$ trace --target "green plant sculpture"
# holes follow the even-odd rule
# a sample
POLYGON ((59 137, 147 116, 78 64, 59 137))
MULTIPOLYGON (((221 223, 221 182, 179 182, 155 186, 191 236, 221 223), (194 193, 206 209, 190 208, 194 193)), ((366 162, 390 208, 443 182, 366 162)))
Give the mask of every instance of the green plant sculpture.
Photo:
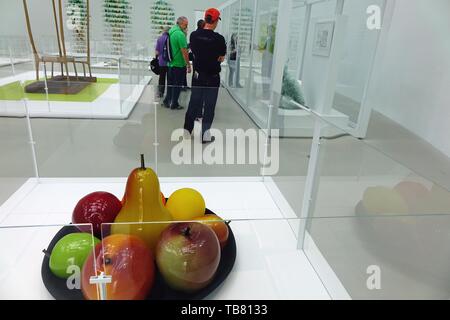
POLYGON ((289 74, 287 66, 285 67, 283 76, 282 89, 282 93, 283 99, 280 108, 285 109, 301 109, 294 104, 288 102, 291 100, 295 102, 304 106, 305 105, 305 101, 300 85, 296 79, 289 74))
POLYGON ((127 32, 131 25, 131 11, 132 7, 129 0, 104 0, 103 9, 104 7, 104 19, 106 27, 106 38, 110 40, 112 45, 112 54, 121 55, 123 51, 125 39, 126 39, 127 32))
POLYGON ((66 11, 68 22, 68 27, 72 32, 73 37, 74 41, 73 51, 77 53, 82 53, 86 52, 87 48, 87 10, 87 4, 86 0, 68 0, 66 4, 66 11))
POLYGON ((175 23, 175 13, 172 4, 166 1, 162 0, 157 0, 151 5, 150 10, 151 34, 151 43, 154 44, 164 28, 168 26, 173 26, 175 23))

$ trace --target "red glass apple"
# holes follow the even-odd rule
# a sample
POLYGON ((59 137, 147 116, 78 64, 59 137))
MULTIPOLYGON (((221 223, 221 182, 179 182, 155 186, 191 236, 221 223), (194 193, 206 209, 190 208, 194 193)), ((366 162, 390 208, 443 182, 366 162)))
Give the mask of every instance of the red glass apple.
POLYGON ((218 238, 213 230, 209 227, 201 223, 193 222, 185 223, 174 223, 167 227, 162 233, 156 249, 156 259, 159 270, 167 284, 173 289, 186 292, 193 292, 201 289, 205 287, 211 282, 215 275, 221 258, 221 250, 218 238))
MULTIPOLYGON (((121 201, 113 194, 106 192, 94 192, 82 198, 77 204, 72 215, 72 224, 79 224, 92 223, 94 235, 100 238, 102 237, 101 230, 101 225, 104 223, 113 223, 115 219, 122 207, 121 201)), ((83 232, 89 232, 92 229, 81 226, 78 228, 83 232)))
MULTIPOLYGON (((101 243, 96 246, 95 251, 95 265, 98 276, 103 271, 105 275, 112 276, 112 283, 106 285, 106 296, 107 300, 143 300, 148 296, 154 283, 155 271, 154 259, 153 255, 145 242, 138 237, 132 235, 114 234, 103 239, 101 243)), ((97 286, 90 284, 89 280, 91 276, 96 274, 94 268, 94 252, 88 258, 83 266, 81 287, 84 297, 89 300, 98 300, 97 286)))

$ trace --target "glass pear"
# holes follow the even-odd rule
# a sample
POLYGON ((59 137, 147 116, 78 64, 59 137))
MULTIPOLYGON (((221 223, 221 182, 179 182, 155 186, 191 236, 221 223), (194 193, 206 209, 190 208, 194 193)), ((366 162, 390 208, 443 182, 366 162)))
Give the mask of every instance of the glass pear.
POLYGON ((173 219, 169 211, 164 206, 160 194, 160 186, 158 178, 155 172, 151 168, 145 168, 143 156, 141 154, 141 167, 133 170, 130 174, 127 181, 122 208, 111 227, 111 234, 132 234, 138 236, 145 241, 153 253, 161 233, 168 225, 167 223, 157 223, 159 222, 172 221, 173 219))

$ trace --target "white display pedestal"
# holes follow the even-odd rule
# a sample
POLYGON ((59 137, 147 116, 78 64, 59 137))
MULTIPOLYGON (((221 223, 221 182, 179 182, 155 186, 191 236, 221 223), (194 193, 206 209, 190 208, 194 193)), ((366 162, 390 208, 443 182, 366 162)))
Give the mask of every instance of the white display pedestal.
MULTIPOLYGON (((273 191, 273 186, 267 187, 261 178, 161 178, 161 189, 167 197, 178 188, 189 187, 199 190, 205 198, 207 207, 225 219, 237 219, 230 224, 236 239, 237 247, 237 259, 233 270, 225 282, 207 298, 211 299, 331 299, 329 294, 303 251, 297 249, 296 232, 285 218, 292 218, 292 209, 282 213, 279 208, 279 202, 287 200, 274 198, 282 195, 273 191)), ((126 178, 55 178, 53 179, 29 179, 0 209, 0 242, 4 244, 0 261, 0 299, 51 299, 42 282, 40 273, 42 260, 42 250, 48 246, 48 242, 61 227, 60 225, 70 223, 72 211, 78 200, 90 192, 99 191, 111 192, 121 199, 126 183, 126 178), (22 227, 32 225, 48 225, 48 227, 22 227), (17 228, 4 228, 7 226, 22 226, 17 228)))
MULTIPOLYGON (((146 85, 151 81, 152 77, 148 76, 143 79, 140 84, 118 84, 120 83, 111 84, 106 91, 92 102, 43 101, 38 101, 28 100, 28 108, 30 117, 59 118, 77 118, 100 119, 127 119, 137 103, 145 89, 146 85), (121 86, 132 86, 126 91, 131 91, 127 98, 121 97, 121 86)), ((24 102, 20 100, 16 101, 0 100, 0 116, 19 117, 27 116, 24 102)), ((35 73, 30 71, 14 76, 0 79, 0 86, 2 86, 17 81, 23 81, 35 78, 35 73)), ((107 74, 94 74, 98 78, 106 78, 117 79, 117 75, 107 74)))

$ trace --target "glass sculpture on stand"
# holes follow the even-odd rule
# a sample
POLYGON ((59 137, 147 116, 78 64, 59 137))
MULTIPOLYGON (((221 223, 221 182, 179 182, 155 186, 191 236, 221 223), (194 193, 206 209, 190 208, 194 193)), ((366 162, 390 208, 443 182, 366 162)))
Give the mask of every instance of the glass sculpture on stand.
MULTIPOLYGON (((87 54, 85 58, 80 58, 68 55, 66 50, 64 28, 62 4, 62 0, 58 0, 58 7, 55 0, 52 0, 52 4, 55 32, 56 30, 56 38, 58 46, 58 55, 53 55, 39 52, 34 39, 32 27, 30 20, 30 14, 28 9, 27 0, 23 0, 26 23, 28 34, 34 57, 36 76, 36 81, 29 84, 25 87, 25 92, 31 93, 77 94, 92 83, 97 81, 96 77, 92 77, 90 57, 89 24, 89 19, 86 19, 86 40, 87 54), (54 76, 54 64, 59 64, 61 68, 61 75, 54 76), (45 81, 40 80, 39 72, 41 63, 43 64, 45 81), (83 68, 83 76, 79 76, 77 69, 77 65, 81 64, 83 68), (51 78, 47 77, 47 63, 51 63, 51 78), (69 65, 73 65, 74 75, 70 75, 69 65), (87 77, 86 67, 89 73, 87 77)), ((89 0, 86 0, 86 10, 89 16, 89 0)))

